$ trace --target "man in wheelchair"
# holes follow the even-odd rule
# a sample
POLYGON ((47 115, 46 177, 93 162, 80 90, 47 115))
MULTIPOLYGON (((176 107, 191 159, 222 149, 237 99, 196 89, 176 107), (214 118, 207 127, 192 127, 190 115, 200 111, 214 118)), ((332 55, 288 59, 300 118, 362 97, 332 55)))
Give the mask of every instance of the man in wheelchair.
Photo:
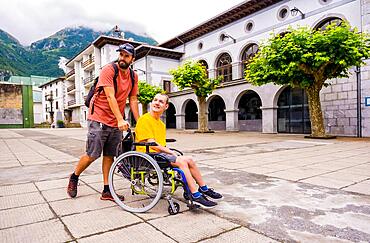
MULTIPOLYGON (((215 200, 222 199, 223 196, 207 186, 203 179, 199 170, 194 160, 188 156, 179 156, 173 151, 166 147, 166 128, 164 123, 160 120, 160 116, 165 112, 169 105, 168 103, 169 99, 167 95, 163 94, 157 94, 152 101, 150 105, 150 112, 147 113, 141 116, 138 121, 135 130, 136 138, 136 142, 153 142, 157 144, 157 146, 151 146, 149 152, 153 153, 158 153, 160 157, 166 158, 166 160, 171 162, 171 166, 179 168, 184 172, 189 189, 192 195, 193 203, 204 208, 211 208, 217 205, 217 203, 208 199, 208 197, 215 200), (200 186, 197 190, 195 182, 200 186)), ((142 146, 137 146, 136 150, 140 152, 145 152, 146 148, 142 146)))

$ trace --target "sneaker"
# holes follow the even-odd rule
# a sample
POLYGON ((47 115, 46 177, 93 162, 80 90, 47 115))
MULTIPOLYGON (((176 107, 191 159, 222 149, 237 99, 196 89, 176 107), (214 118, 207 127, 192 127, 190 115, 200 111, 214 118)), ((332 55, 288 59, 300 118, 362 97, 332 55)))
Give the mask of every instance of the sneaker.
POLYGON ((72 198, 76 197, 77 193, 78 178, 76 181, 76 179, 72 179, 71 176, 70 177, 67 189, 67 194, 72 198))
POLYGON ((222 199, 224 197, 219 193, 215 192, 214 189, 210 188, 209 187, 207 191, 202 191, 200 187, 198 191, 207 196, 213 199, 218 200, 222 199))
POLYGON ((212 208, 216 206, 217 204, 218 203, 209 200, 203 195, 201 195, 201 196, 197 198, 193 198, 193 204, 198 205, 203 208, 212 208))
MULTIPOLYGON (((107 200, 115 202, 113 201, 115 201, 110 191, 105 192, 103 191, 100 198, 102 200, 107 200)), ((122 201, 124 200, 124 196, 120 195, 118 195, 119 199, 122 201)))

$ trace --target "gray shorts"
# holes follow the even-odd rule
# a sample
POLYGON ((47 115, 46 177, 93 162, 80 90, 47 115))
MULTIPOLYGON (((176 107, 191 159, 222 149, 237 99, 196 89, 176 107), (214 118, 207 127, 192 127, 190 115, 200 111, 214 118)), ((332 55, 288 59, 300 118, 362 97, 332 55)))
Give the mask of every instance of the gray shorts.
POLYGON ((108 126, 96 121, 88 120, 87 122, 88 130, 86 146, 86 151, 87 155, 91 157, 96 158, 100 157, 103 151, 103 156, 117 156, 117 148, 120 143, 122 139, 122 132, 117 128, 108 126))

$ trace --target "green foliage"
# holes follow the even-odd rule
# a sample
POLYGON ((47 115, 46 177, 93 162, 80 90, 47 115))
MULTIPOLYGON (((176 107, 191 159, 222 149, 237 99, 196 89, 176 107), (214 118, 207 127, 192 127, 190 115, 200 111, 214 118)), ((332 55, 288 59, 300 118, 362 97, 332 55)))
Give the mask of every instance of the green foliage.
POLYGON ((185 62, 185 63, 174 70, 170 70, 170 74, 173 75, 173 81, 181 90, 188 87, 193 89, 197 97, 207 97, 220 83, 221 77, 215 79, 211 79, 207 78, 207 72, 204 66, 197 62, 189 60, 185 62))
POLYGON ((159 87, 150 85, 144 81, 140 81, 138 86, 139 90, 139 92, 138 99, 141 104, 149 104, 153 99, 156 94, 160 93, 164 93, 164 90, 159 87))
POLYGON ((293 87, 297 87, 306 88, 314 86, 320 89, 328 83, 324 82, 332 78, 343 77, 348 77, 348 71, 350 67, 362 65, 364 59, 369 58, 370 54, 370 40, 368 35, 359 33, 357 29, 352 29, 348 23, 343 23, 338 27, 331 25, 324 31, 318 31, 307 27, 303 27, 296 29, 290 29, 288 33, 283 36, 273 36, 266 42, 261 45, 259 53, 255 56, 249 64, 245 73, 245 79, 256 85, 262 85, 270 82, 280 85, 289 85, 293 87))

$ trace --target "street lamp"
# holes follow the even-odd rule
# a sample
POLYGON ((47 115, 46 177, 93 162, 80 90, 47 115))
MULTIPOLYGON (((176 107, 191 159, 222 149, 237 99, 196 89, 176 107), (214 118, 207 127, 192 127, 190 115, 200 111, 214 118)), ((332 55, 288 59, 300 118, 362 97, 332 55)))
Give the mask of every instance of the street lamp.
POLYGON ((303 20, 305 18, 305 14, 299 9, 296 7, 294 7, 294 8, 290 10, 292 15, 292 16, 296 16, 299 12, 300 13, 303 20))
POLYGON ((50 119, 52 124, 54 122, 54 118, 53 103, 53 94, 52 92, 50 93, 45 95, 46 102, 47 101, 51 102, 50 103, 50 109, 47 109, 48 107, 45 109, 47 110, 45 111, 50 113, 50 119))
POLYGON ((221 41, 225 41, 224 40, 229 38, 233 40, 233 43, 236 43, 236 39, 229 35, 230 34, 222 33, 220 37, 221 41))

